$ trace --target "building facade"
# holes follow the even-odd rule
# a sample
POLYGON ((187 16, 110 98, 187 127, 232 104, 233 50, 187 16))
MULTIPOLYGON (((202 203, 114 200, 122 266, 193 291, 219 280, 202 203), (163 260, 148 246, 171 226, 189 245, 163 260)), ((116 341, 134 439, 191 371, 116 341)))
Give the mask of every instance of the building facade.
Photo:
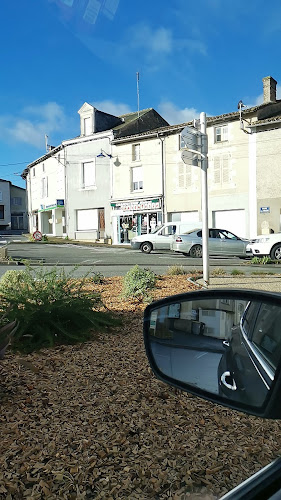
POLYGON ((15 233, 25 231, 27 230, 27 220, 26 197, 26 189, 14 185, 9 181, 0 179, 0 228, 1 232, 15 233))

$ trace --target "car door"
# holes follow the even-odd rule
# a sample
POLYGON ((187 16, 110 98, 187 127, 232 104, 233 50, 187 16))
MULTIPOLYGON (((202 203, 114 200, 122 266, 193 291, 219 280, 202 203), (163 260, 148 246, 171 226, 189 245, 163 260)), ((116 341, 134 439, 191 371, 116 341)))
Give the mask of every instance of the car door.
POLYGON ((216 229, 209 229, 209 253, 212 255, 221 255, 222 253, 222 243, 220 234, 220 230, 216 229))
POLYGON ((246 242, 245 242, 232 233, 226 230, 219 230, 220 237, 221 241, 221 251, 222 255, 227 255, 236 256, 245 255, 246 253, 246 242))
POLYGON ((272 313, 274 317, 274 306, 270 306, 271 310, 268 310, 269 306, 256 302, 250 302, 246 308, 239 325, 233 327, 230 341, 223 356, 219 366, 218 373, 220 392, 222 395, 246 404, 250 404, 258 407, 262 405, 265 400, 274 377, 274 365, 267 359, 262 350, 275 350, 277 343, 272 337, 272 333, 268 334, 269 324, 265 328, 266 318, 272 313))
POLYGON ((167 226, 164 226, 159 232, 155 234, 155 243, 153 244, 155 249, 161 250, 168 250, 170 249, 170 245, 173 239, 173 235, 175 234, 176 230, 176 225, 171 225, 167 226))

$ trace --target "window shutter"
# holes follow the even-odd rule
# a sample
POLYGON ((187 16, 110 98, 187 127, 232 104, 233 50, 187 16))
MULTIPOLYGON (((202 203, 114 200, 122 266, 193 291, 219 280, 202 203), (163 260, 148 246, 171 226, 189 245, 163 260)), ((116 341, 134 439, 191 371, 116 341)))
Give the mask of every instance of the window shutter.
POLYGON ((178 167, 178 188, 180 189, 184 189, 184 169, 185 165, 183 164, 179 164, 178 167))
POLYGON ((95 184, 95 165, 93 161, 89 162, 87 162, 83 163, 83 186, 86 187, 94 186, 95 184))
POLYGON ((223 155, 222 158, 222 182, 223 184, 227 184, 230 182, 230 178, 229 161, 229 156, 227 155, 223 155))
POLYGON ((214 159, 214 183, 216 184, 220 184, 221 180, 220 165, 220 159, 221 158, 217 157, 215 158, 214 159))

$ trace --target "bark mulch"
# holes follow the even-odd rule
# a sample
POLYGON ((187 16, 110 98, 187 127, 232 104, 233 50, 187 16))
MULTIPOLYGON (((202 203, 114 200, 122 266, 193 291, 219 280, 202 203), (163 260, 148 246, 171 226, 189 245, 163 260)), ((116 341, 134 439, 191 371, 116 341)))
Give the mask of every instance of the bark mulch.
MULTIPOLYGON (((136 302, 125 301, 120 298, 122 278, 107 278, 103 285, 92 285, 101 292, 106 306, 123 317, 123 325, 110 334, 104 334, 94 341, 81 345, 60 347, 50 350, 45 350, 25 356, 8 353, 0 367, 1 380, 0 395, 1 404, 0 427, 0 498, 5 500, 30 499, 162 499, 217 498, 278 456, 281 448, 281 434, 279 421, 268 421, 238 413, 199 399, 185 393, 176 393, 174 389, 156 380, 148 365, 142 341, 142 313, 145 306, 136 302)), ((182 276, 160 278, 154 297, 158 298, 198 288, 182 276)))

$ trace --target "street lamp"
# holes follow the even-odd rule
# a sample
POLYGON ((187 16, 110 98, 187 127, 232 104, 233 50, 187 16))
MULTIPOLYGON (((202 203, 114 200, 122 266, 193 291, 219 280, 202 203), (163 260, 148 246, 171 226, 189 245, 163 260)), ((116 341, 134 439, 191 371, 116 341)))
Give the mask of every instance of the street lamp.
POLYGON ((101 153, 97 155, 97 157, 102 158, 107 157, 112 158, 112 155, 107 153, 102 149, 101 148, 101 153))

